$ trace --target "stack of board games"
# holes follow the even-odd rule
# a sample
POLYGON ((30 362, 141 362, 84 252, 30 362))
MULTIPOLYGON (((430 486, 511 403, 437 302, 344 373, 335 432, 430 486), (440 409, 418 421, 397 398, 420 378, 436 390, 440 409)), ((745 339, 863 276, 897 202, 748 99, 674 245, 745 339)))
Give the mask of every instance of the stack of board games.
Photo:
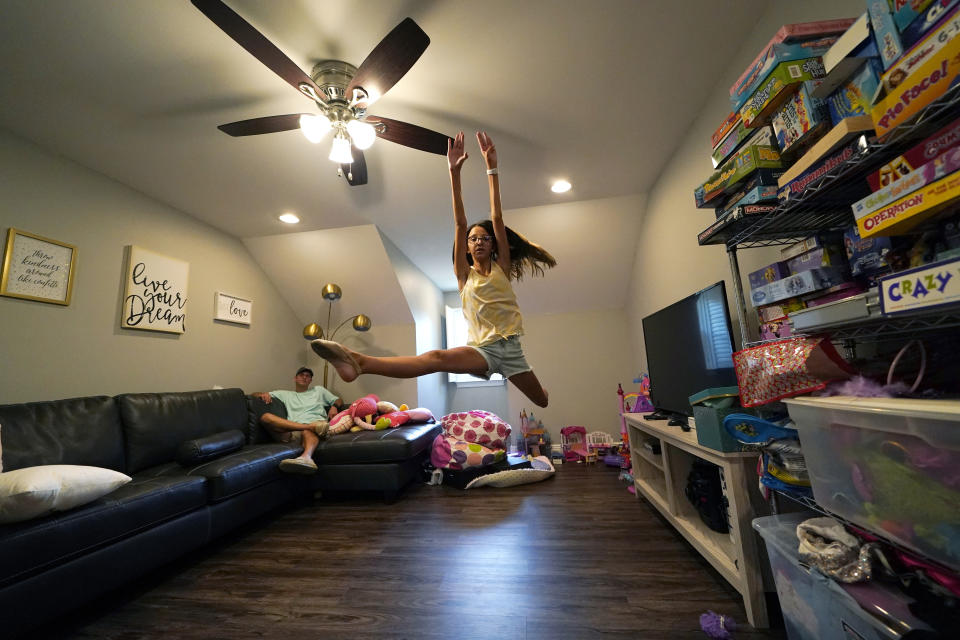
POLYGON ((851 205, 860 237, 899 235, 910 230, 923 221, 960 203, 960 119, 933 134, 869 175, 867 181, 873 192, 851 205))
POLYGON ((883 137, 899 126, 911 120, 920 111, 960 82, 960 15, 960 6, 956 6, 935 24, 902 56, 888 63, 884 60, 885 70, 881 78, 883 94, 876 101, 871 112, 877 135, 883 137))

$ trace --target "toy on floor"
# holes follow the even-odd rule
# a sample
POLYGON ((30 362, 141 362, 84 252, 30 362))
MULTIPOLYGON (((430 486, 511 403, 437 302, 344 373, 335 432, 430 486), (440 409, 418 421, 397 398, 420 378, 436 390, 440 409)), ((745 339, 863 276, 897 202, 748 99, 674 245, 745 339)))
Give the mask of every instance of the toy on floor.
MULTIPOLYGON (((568 426, 561 429, 561 439, 566 461, 575 462, 587 462, 589 454, 586 444, 586 429, 581 426, 568 426)), ((593 458, 597 458, 594 453, 593 458)))
POLYGON ((614 446, 614 438, 605 432, 597 431, 587 433, 586 438, 588 451, 595 453, 598 457, 607 455, 614 446))
POLYGON ((535 457, 542 455, 549 456, 551 449, 551 439, 549 433, 541 421, 537 420, 532 413, 528 415, 522 409, 520 417, 522 436, 520 455, 527 456, 531 455, 535 457))
POLYGON ((700 622, 701 628, 709 638, 720 640, 732 640, 733 637, 730 632, 735 631, 737 626, 735 621, 732 617, 719 614, 709 610, 700 616, 700 622))

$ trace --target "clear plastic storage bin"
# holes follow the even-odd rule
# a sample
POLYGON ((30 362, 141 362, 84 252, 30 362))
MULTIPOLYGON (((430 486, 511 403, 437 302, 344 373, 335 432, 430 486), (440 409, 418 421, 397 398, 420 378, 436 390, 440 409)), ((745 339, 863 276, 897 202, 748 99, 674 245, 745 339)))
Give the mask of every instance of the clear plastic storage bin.
POLYGON ((884 536, 954 570, 960 570, 960 401, 865 398, 837 396, 820 398, 797 398, 785 400, 791 417, 796 423, 816 502, 838 516, 884 536))
POLYGON ((869 582, 847 585, 838 583, 818 572, 799 564, 796 525, 812 516, 794 512, 793 514, 762 517, 753 520, 753 526, 764 539, 789 640, 849 640, 856 637, 865 640, 884 640, 899 639, 913 629, 930 629, 923 622, 913 617, 908 608, 910 600, 900 592, 876 582, 869 582))

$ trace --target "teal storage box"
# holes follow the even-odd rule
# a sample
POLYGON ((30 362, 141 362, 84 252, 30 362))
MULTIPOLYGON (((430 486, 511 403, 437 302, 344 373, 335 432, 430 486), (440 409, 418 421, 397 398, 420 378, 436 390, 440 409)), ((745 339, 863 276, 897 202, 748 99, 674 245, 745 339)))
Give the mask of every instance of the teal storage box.
POLYGON ((704 389, 688 398, 693 409, 698 443, 703 446, 722 452, 735 452, 741 450, 741 445, 723 427, 724 418, 729 414, 736 413, 751 412, 740 407, 739 398, 739 390, 737 386, 704 389))
POLYGON ((743 450, 741 444, 724 429, 723 422, 726 416, 735 413, 748 413, 755 416, 755 411, 737 406, 732 407, 720 408, 698 405, 693 407, 697 439, 699 444, 714 450, 724 452, 735 452, 743 450))

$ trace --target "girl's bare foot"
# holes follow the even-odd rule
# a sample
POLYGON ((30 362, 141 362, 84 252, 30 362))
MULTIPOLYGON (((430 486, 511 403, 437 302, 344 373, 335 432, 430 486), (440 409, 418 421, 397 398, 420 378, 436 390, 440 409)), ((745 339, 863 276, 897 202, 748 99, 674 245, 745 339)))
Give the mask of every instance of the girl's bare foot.
POLYGON ((332 364, 340 377, 345 382, 350 382, 356 379, 362 372, 357 362, 347 350, 339 344, 335 342, 322 339, 316 339, 311 342, 311 347, 315 353, 332 364))

